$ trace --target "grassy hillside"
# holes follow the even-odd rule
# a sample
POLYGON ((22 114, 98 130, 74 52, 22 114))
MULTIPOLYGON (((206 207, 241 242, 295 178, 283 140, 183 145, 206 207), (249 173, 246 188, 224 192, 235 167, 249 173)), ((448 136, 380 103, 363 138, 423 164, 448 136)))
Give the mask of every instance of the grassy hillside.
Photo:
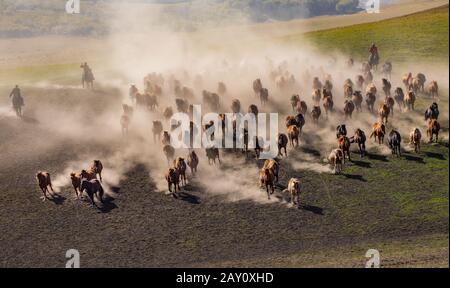
POLYGON ((303 42, 305 37, 314 44, 321 50, 329 52, 337 50, 352 56, 358 60, 365 60, 368 54, 367 49, 373 41, 378 45, 380 53, 381 59, 389 59, 393 61, 400 62, 413 58, 417 58, 429 60, 443 60, 448 61, 449 57, 449 6, 447 5, 442 7, 423 12, 388 20, 377 22, 308 33, 305 35, 300 35, 290 36, 284 39, 293 44, 303 42))
POLYGON ((110 19, 116 16, 117 5, 121 3, 128 3, 131 10, 140 5, 140 10, 148 12, 155 19, 153 25, 164 22, 172 28, 189 31, 208 23, 218 25, 224 23, 231 24, 244 19, 253 22, 262 22, 274 20, 282 21, 321 15, 347 14, 359 11, 357 0, 261 0, 257 1, 245 0, 224 0, 216 1, 204 0, 182 1, 147 1, 143 0, 119 1, 83 0, 81 6, 81 13, 77 15, 66 15, 65 10, 65 1, 57 0, 1 0, 0 5, 0 37, 21 37, 51 35, 85 35, 96 36, 111 32, 110 19))

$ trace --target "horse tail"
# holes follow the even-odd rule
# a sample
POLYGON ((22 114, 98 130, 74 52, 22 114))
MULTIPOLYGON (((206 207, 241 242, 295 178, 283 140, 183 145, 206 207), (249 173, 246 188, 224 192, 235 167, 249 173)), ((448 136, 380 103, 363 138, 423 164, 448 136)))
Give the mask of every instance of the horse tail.
POLYGON ((279 178, 283 178, 286 174, 286 171, 282 168, 280 168, 278 174, 279 178))

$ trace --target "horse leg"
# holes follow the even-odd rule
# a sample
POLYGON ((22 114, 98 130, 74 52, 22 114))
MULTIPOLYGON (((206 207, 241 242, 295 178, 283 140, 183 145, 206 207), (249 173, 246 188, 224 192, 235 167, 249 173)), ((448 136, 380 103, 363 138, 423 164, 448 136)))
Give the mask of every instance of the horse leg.
POLYGON ((88 192, 88 195, 90 199, 93 206, 97 207, 96 202, 95 204, 93 192, 88 192))
POLYGON ((45 201, 47 197, 46 194, 46 188, 41 188, 43 195, 43 201, 45 201))
POLYGON ((102 204, 104 203, 103 197, 104 193, 104 191, 105 190, 101 189, 99 191, 98 197, 99 195, 99 199, 102 204))

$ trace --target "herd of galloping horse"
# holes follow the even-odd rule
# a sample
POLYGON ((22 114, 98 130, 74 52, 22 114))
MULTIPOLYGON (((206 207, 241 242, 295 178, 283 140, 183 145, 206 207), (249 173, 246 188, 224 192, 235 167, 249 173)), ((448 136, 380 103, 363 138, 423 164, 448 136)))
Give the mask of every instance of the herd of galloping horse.
MULTIPOLYGON (((369 113, 379 116, 379 120, 373 124, 369 138, 374 138, 378 144, 383 145, 389 118, 394 116, 394 110, 406 113, 415 109, 416 98, 420 96, 430 100, 431 104, 423 115, 428 124, 426 132, 429 142, 437 141, 440 129, 438 104, 439 94, 437 81, 428 81, 423 73, 414 74, 410 73, 405 74, 402 79, 403 87, 396 87, 392 93, 391 75, 392 64, 386 61, 382 68, 381 90, 375 85, 372 67, 367 63, 363 63, 359 73, 353 80, 349 78, 344 81, 343 86, 344 104, 342 112, 346 120, 351 119, 354 112, 361 113, 364 105, 369 113), (379 94, 384 96, 377 110, 375 106, 379 94)), ((199 163, 199 157, 194 149, 189 149, 187 157, 175 157, 176 151, 171 145, 171 131, 177 127, 172 126, 165 132, 163 122, 167 123, 174 113, 172 106, 159 110, 159 101, 167 88, 171 95, 175 95, 174 104, 176 111, 192 115, 193 109, 194 89, 184 85, 172 75, 165 79, 162 74, 150 73, 144 79, 144 88, 142 92, 132 83, 129 89, 130 104, 123 104, 123 113, 120 119, 123 134, 126 138, 136 108, 160 113, 162 119, 153 121, 152 132, 154 142, 160 141, 169 167, 165 173, 165 177, 170 194, 176 197, 181 185, 187 185, 187 171, 189 166, 192 177, 196 174, 199 163)), ((307 119, 311 119, 313 125, 319 126, 323 107, 325 119, 335 111, 333 93, 336 93, 331 75, 325 74, 324 78, 312 77, 312 108, 308 109, 307 103, 301 99, 300 95, 292 95, 289 99, 293 114, 285 118, 286 133, 278 133, 278 157, 266 160, 259 170, 259 186, 267 191, 268 200, 275 191, 275 185, 278 181, 282 157, 287 157, 287 146, 298 147, 300 138, 307 119)), ((366 156, 366 133, 360 128, 356 129, 353 136, 348 135, 346 125, 341 123, 336 129, 336 145, 327 158, 335 174, 342 173, 346 158, 351 162, 350 147, 353 142, 358 145, 360 157, 366 156)), ((85 190, 95 206, 94 195, 102 201, 103 190, 101 183, 102 162, 95 160, 89 169, 70 175, 77 197, 80 197, 85 190)), ((202 90, 202 104, 212 111, 218 111, 228 93, 226 84, 220 81, 215 92, 202 90)), ((269 78, 280 91, 285 91, 296 84, 295 78, 287 69, 280 65, 270 73, 269 78)), ((292 204, 300 205, 299 197, 302 189, 302 184, 300 178, 291 178, 282 192, 289 192, 292 204)), ((393 155, 400 157, 402 139, 399 131, 392 129, 387 136, 387 144, 393 155)), ((245 127, 243 133, 244 151, 247 158, 249 150, 249 142, 253 141, 252 147, 257 160, 264 147, 262 138, 249 139, 245 127)), ((269 90, 264 87, 260 78, 253 81, 252 89, 263 107, 269 102, 269 90)), ((420 150, 422 132, 418 127, 412 127, 409 141, 417 154, 420 150)), ((46 172, 38 172, 37 177, 45 199, 49 186, 51 188, 50 174, 46 172)), ((220 149, 215 147, 204 148, 209 165, 220 163, 220 149)), ((241 103, 239 99, 230 99, 232 113, 241 113, 241 103)), ((204 127, 197 127, 191 120, 190 125, 191 138, 196 129, 208 129, 214 122, 204 123, 204 127)), ((258 106, 252 103, 248 108, 248 113, 258 114, 258 106)), ((236 136, 236 123, 233 119, 233 135, 236 136)), ((223 125, 226 114, 219 114, 223 125)), ((349 60, 346 65, 354 66, 353 60, 349 60)), ((201 83, 201 79, 194 79, 194 84, 201 83)))

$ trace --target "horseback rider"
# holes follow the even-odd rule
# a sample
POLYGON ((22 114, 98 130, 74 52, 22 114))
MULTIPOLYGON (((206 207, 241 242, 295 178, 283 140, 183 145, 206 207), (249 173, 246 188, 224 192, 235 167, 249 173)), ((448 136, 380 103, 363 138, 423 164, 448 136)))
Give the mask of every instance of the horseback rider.
POLYGON ((136 95, 138 92, 138 90, 135 84, 131 83, 133 84, 130 84, 129 92, 129 96, 131 103, 134 103, 136 99, 136 95))
POLYGON ((24 101, 21 95, 21 93, 20 89, 18 85, 16 85, 11 92, 9 96, 12 100, 13 107, 15 110, 18 117, 21 117, 22 113, 21 111, 21 107, 24 106, 24 101))
POLYGON ((369 49, 370 54, 369 63, 371 66, 379 64, 378 63, 379 57, 377 45, 376 47, 375 43, 372 43, 371 47, 369 49))
POLYGON ((92 72, 91 68, 88 66, 87 62, 85 62, 80 65, 81 66, 79 67, 83 69, 82 78, 82 84, 84 89, 84 83, 87 82, 88 84, 88 86, 90 82, 92 87, 92 83, 95 79, 92 72))
POLYGON ((10 98, 13 97, 21 97, 21 93, 20 89, 18 85, 16 85, 11 92, 9 96, 10 98))

